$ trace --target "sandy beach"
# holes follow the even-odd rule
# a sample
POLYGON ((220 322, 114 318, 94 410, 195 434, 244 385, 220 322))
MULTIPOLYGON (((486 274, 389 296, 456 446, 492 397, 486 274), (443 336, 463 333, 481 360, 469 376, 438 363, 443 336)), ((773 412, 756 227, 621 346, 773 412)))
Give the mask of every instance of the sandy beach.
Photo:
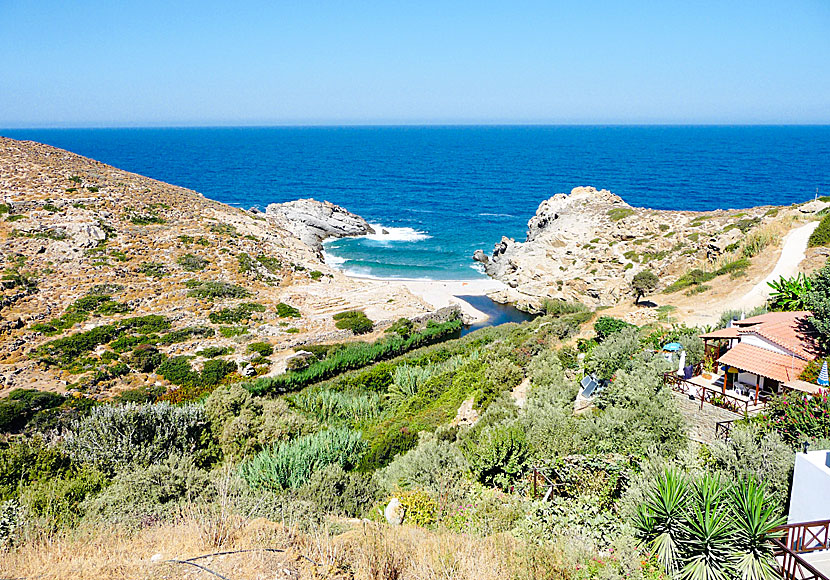
POLYGON ((391 287, 404 287, 436 309, 453 305, 457 305, 465 315, 465 323, 477 323, 487 320, 488 315, 474 307, 458 296, 480 296, 505 289, 506 285, 500 281, 489 279, 459 280, 390 279, 381 279, 357 276, 347 276, 353 279, 368 283, 391 287))

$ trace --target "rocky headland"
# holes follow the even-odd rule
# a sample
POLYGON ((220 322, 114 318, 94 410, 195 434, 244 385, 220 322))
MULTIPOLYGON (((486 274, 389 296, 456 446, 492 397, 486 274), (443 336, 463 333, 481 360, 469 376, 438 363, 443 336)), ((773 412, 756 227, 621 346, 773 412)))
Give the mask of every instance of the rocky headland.
POLYGON ((156 373, 122 372, 133 347, 125 338, 117 352, 102 345, 70 361, 35 355, 44 344, 98 328, 117 329, 128 320, 149 316, 162 316, 165 322, 149 334, 157 349, 167 357, 187 355, 195 372, 215 355, 238 364, 248 376, 278 374, 295 347, 315 342, 352 340, 350 331, 336 329, 333 314, 359 308, 381 329, 401 317, 416 319, 432 315, 436 308, 400 286, 357 282, 328 267, 320 258, 320 242, 327 237, 372 233, 364 219, 330 203, 305 200, 269 206, 265 213, 238 209, 207 199, 199 193, 131 173, 46 145, 0 138, 0 269, 3 273, 0 301, 0 394, 17 387, 76 391, 103 396, 138 385, 167 385, 156 373), (264 359, 249 346, 263 341, 275 350, 274 355, 264 359))
MULTIPOLYGON (((650 270, 660 279, 656 292, 684 285, 677 282, 694 270, 738 276, 749 267, 751 259, 769 246, 774 246, 784 233, 804 217, 810 217, 830 204, 819 201, 795 207, 755 207, 747 209, 704 212, 656 210, 631 206, 612 192, 591 187, 576 187, 568 194, 557 194, 541 203, 535 215, 529 220, 526 240, 522 242, 505 237, 496 244, 490 256, 482 250, 475 251, 474 259, 483 265, 488 275, 505 283, 509 288, 489 296, 500 301, 517 303, 520 307, 531 310, 538 309, 546 299, 575 300, 595 306, 612 306, 631 295, 631 281, 639 271, 650 270)), ((705 285, 695 284, 694 291, 705 291, 705 285)))

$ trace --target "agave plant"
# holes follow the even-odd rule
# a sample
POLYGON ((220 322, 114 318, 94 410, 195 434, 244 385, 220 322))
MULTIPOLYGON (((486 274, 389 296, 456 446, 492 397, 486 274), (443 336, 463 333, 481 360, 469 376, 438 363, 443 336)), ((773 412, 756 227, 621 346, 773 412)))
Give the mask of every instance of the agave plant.
POLYGON ((686 509, 689 498, 689 481, 679 470, 669 468, 659 475, 657 480, 647 495, 646 503, 639 507, 634 523, 638 536, 657 558, 667 572, 673 574, 679 570, 680 546, 683 540, 686 509))
POLYGON ((773 281, 767 283, 773 291, 769 299, 770 305, 774 310, 789 311, 797 311, 807 309, 806 302, 807 296, 812 287, 811 280, 803 273, 799 273, 791 278, 780 277, 778 281, 773 281))
POLYGON ((696 481, 693 486, 692 496, 683 526, 681 550, 685 564, 681 570, 681 577, 685 580, 728 580, 733 576, 734 544, 734 527, 727 500, 728 496, 720 477, 707 474, 696 481))

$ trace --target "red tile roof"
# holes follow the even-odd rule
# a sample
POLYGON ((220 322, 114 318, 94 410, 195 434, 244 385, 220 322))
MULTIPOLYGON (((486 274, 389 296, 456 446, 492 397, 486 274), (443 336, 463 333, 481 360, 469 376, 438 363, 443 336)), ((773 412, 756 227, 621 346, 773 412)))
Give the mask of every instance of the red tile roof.
POLYGON ((774 312, 744 320, 739 331, 742 334, 754 333, 806 360, 812 360, 818 356, 819 350, 815 340, 815 334, 807 321, 811 313, 807 311, 799 311, 797 312, 774 312), (752 320, 759 321, 749 325, 745 323, 752 320))
POLYGON ((720 338, 727 339, 736 339, 740 337, 739 330, 737 327, 729 327, 720 329, 701 335, 700 334, 700 338, 705 339, 716 339, 720 338))
POLYGON ((740 370, 760 375, 783 383, 797 379, 806 366, 808 361, 792 356, 773 352, 756 346, 743 343, 739 343, 718 359, 720 363, 738 368, 740 370))

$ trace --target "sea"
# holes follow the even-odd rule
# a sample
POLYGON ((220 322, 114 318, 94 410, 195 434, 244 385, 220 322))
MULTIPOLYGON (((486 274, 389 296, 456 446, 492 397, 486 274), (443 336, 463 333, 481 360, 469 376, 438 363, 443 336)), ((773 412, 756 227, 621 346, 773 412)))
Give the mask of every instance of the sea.
POLYGON ((142 128, 108 129, 0 129, 0 135, 54 145, 132 172, 196 190, 210 198, 247 209, 302 198, 328 200, 358 214, 388 233, 327 242, 325 254, 328 263, 351 274, 381 278, 472 279, 484 276, 471 254, 478 248, 488 253, 503 236, 524 240, 527 224, 542 200, 580 185, 609 189, 633 205, 660 209, 707 210, 799 203, 830 193, 830 126, 436 126, 346 127, 142 128))

